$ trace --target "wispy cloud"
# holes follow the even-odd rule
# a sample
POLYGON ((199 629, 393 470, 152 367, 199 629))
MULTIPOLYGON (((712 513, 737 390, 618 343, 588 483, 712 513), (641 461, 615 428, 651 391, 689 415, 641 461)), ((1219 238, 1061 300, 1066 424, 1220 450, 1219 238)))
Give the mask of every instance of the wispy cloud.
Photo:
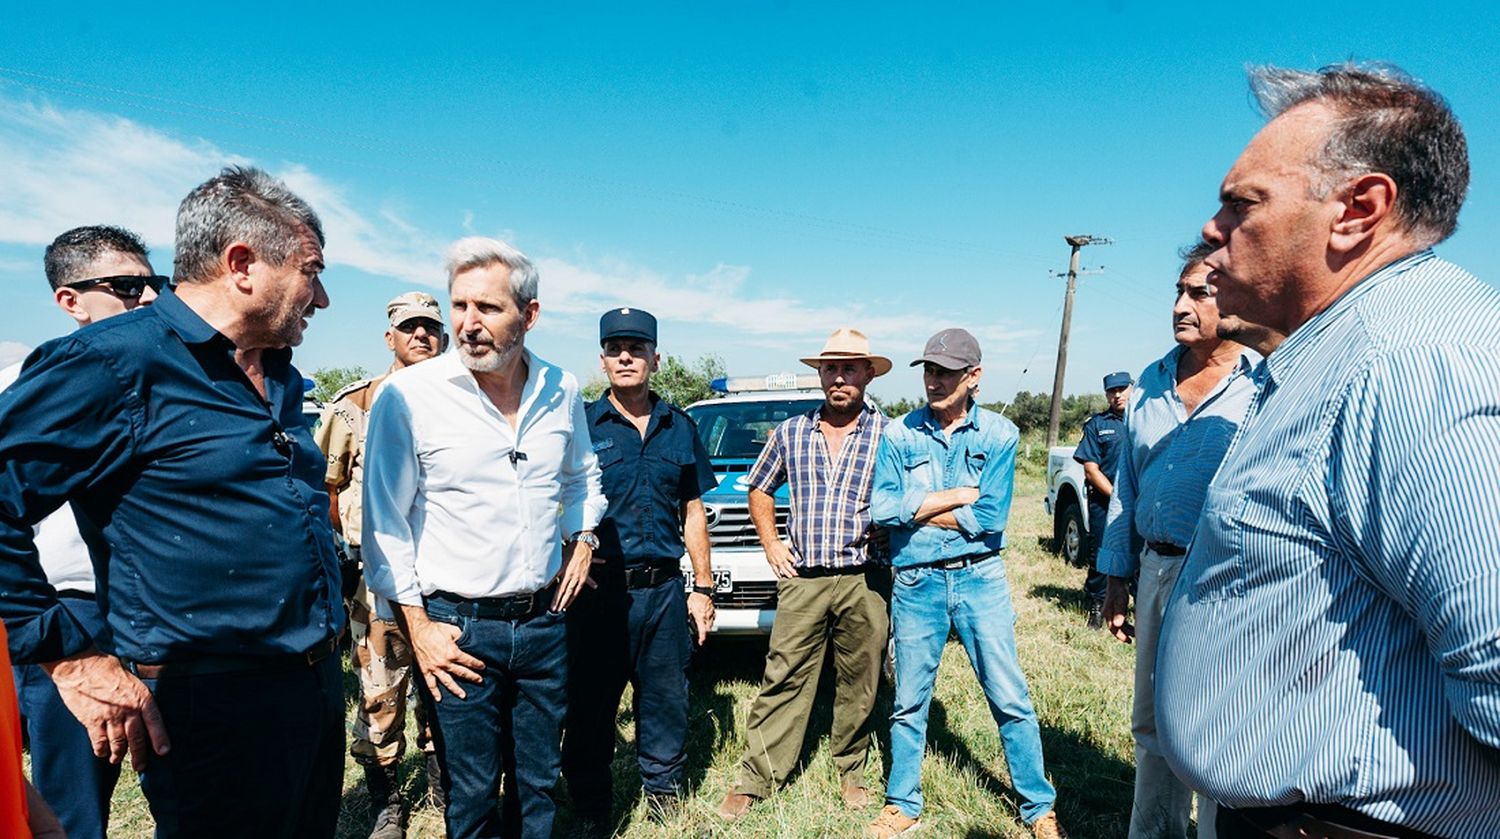
MULTIPOLYGON (((186 192, 225 164, 252 162, 203 138, 180 138, 114 114, 58 107, 40 99, 14 97, 0 87, 0 159, 6 160, 6 176, 0 179, 0 243, 42 246, 60 231, 79 224, 120 222, 142 234, 154 246, 171 246, 176 207, 186 192)), ((908 352, 939 328, 977 320, 974 312, 938 307, 907 307, 875 304, 827 305, 787 294, 761 294, 752 287, 749 266, 719 264, 699 273, 669 274, 627 260, 589 256, 583 246, 567 257, 533 253, 543 277, 542 296, 548 310, 582 326, 601 311, 624 304, 648 309, 664 320, 711 328, 726 341, 775 348, 794 338, 800 344, 815 343, 839 325, 857 325, 892 351, 908 352)), ((436 288, 446 284, 441 265, 446 239, 424 229, 394 206, 373 202, 298 163, 263 164, 316 208, 325 226, 327 263, 436 288)), ((1036 333, 1000 323, 978 334, 989 350, 1002 351, 1010 342, 1036 333)), ((463 230, 473 231, 473 214, 461 212, 463 230)), ((514 241, 512 230, 501 235, 514 241)))

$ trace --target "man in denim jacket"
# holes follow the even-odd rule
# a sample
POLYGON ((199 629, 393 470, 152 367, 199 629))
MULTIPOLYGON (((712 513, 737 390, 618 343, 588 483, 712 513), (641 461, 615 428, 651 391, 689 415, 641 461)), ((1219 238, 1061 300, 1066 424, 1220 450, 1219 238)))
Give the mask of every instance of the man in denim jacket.
POLYGON ((1007 418, 979 407, 973 398, 981 376, 979 344, 968 331, 952 328, 935 334, 913 366, 922 365, 928 405, 889 424, 879 448, 871 506, 874 521, 889 530, 893 565, 892 625, 895 643, 896 684, 891 733, 891 770, 884 809, 866 834, 881 839, 916 828, 922 807, 920 775, 926 737, 927 717, 941 655, 951 628, 963 644, 995 718, 1024 820, 1039 837, 1065 836, 1052 809, 1057 794, 1045 775, 1039 728, 1016 652, 1013 611, 1002 556, 1011 497, 1018 430, 1007 418))

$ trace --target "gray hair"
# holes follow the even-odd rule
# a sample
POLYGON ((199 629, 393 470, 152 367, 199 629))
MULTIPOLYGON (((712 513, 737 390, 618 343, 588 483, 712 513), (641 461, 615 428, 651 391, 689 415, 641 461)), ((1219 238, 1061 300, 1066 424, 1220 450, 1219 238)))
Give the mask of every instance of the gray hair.
POLYGON ((283 182, 255 167, 230 166, 190 192, 180 205, 176 221, 175 281, 179 283, 205 282, 214 278, 221 253, 232 243, 240 241, 250 246, 258 257, 277 267, 283 265, 300 249, 303 232, 312 232, 321 247, 325 242, 320 220, 307 203, 289 190, 283 182))
POLYGON ((1323 177, 1315 186, 1317 199, 1326 198, 1336 186, 1362 173, 1379 172, 1388 175, 1397 185, 1394 219, 1425 248, 1452 235, 1469 185, 1469 166, 1466 140, 1461 126, 1443 97, 1390 64, 1356 64, 1351 62, 1311 72, 1267 66, 1250 68, 1250 90, 1263 113, 1271 119, 1300 104, 1315 101, 1331 109, 1337 116, 1319 161, 1315 163, 1323 177))
POLYGON ((1181 247, 1178 251, 1178 256, 1181 262, 1178 278, 1180 280, 1192 271, 1204 263, 1207 257, 1217 250, 1217 246, 1199 239, 1195 242, 1181 247))
POLYGON ((59 235, 46 249, 44 256, 44 269, 51 288, 55 290, 69 283, 92 278, 89 274, 93 263, 106 254, 114 253, 137 256, 149 262, 149 252, 137 234, 116 226, 95 225, 74 228, 59 235))
POLYGON ((507 243, 496 239, 484 237, 468 237, 455 241, 448 249, 445 260, 450 292, 454 278, 464 271, 499 264, 505 265, 510 271, 510 290, 518 308, 523 308, 538 297, 539 275, 533 263, 521 252, 507 243))

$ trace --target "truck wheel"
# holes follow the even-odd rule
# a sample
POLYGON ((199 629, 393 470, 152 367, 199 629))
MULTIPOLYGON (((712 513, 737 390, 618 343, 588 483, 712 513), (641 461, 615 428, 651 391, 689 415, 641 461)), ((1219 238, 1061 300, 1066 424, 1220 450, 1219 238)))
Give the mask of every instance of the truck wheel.
POLYGON ((1064 560, 1071 565, 1080 567, 1087 564, 1086 552, 1088 535, 1084 524, 1082 509, 1077 500, 1069 500, 1058 512, 1057 522, 1059 550, 1064 560))

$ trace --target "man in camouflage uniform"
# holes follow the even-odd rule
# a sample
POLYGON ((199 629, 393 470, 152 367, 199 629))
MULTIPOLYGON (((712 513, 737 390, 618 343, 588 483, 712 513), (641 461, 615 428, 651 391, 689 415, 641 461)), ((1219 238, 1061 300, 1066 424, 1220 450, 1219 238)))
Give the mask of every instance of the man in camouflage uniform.
MULTIPOLYGON (((350 753, 364 768, 371 802, 381 806, 369 839, 402 839, 406 818, 397 772, 405 746, 405 713, 412 672, 412 651, 386 606, 367 591, 361 575, 349 602, 353 665, 359 675, 360 693, 350 753)), ((390 372, 437 356, 447 348, 440 307, 434 296, 421 292, 406 292, 387 303, 390 326, 384 336, 395 357, 391 368, 382 376, 353 383, 339 392, 325 411, 314 437, 327 456, 326 480, 333 526, 346 542, 349 562, 357 566, 360 558, 361 494, 366 418, 379 386, 390 372)), ((437 762, 424 707, 420 700, 415 708, 419 729, 418 745, 426 753, 429 794, 440 807, 443 803, 437 762)))

